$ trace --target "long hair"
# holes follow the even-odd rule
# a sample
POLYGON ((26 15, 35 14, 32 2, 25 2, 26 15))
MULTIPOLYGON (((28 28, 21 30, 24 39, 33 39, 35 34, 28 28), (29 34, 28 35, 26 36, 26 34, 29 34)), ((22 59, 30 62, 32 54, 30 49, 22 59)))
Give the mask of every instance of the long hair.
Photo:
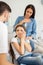
POLYGON ((12 63, 14 63, 15 55, 11 44, 10 42, 10 47, 9 52, 12 58, 12 63))
MULTIPOLYGON (((12 58, 12 63, 14 63, 15 56, 11 43, 10 44, 10 48, 9 52, 12 58)), ((22 25, 17 25, 15 29, 15 32, 17 28, 20 27, 21 27, 26 31, 25 27, 22 25)), ((14 36, 17 37, 17 35, 14 36)))
POLYGON ((35 16, 35 9, 34 5, 30 4, 31 5, 27 5, 24 12, 24 16, 26 15, 26 11, 29 7, 30 8, 33 10, 33 13, 30 18, 34 18, 35 16))

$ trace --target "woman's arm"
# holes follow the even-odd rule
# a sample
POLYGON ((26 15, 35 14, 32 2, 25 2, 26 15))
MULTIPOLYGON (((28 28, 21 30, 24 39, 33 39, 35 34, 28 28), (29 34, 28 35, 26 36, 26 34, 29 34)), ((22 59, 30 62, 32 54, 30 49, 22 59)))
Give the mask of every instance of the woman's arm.
POLYGON ((32 36, 31 34, 32 38, 36 38, 36 21, 34 19, 33 23, 32 32, 32 36))
POLYGON ((17 17, 17 18, 14 25, 12 26, 15 27, 20 24, 21 25, 26 21, 28 20, 23 19, 23 21, 21 16, 17 17))
MULTIPOLYGON (((33 20, 32 23, 33 21, 32 28, 31 36, 28 36, 28 33, 27 35, 27 39, 32 40, 30 39, 35 39, 36 37, 36 22, 33 18, 33 20)), ((28 28, 28 30, 29 30, 29 29, 28 28)))
POLYGON ((18 24, 16 20, 16 23, 15 27, 18 25, 22 25, 27 22, 31 20, 27 19, 23 18, 25 19, 21 20, 18 24))
POLYGON ((19 22, 16 21, 14 26, 16 29, 16 26, 21 25, 24 23, 24 20, 23 20, 19 22))

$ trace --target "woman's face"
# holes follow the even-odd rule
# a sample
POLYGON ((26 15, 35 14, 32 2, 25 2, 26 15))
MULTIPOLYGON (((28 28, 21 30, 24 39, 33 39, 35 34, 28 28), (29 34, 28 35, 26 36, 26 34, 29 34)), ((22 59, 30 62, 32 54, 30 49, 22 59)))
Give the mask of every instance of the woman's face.
POLYGON ((30 18, 32 16, 33 12, 34 11, 30 8, 29 7, 26 11, 25 17, 26 16, 28 18, 30 18))
POLYGON ((23 27, 19 27, 16 29, 16 33, 19 38, 20 38, 24 35, 22 34, 26 35, 26 33, 23 27))

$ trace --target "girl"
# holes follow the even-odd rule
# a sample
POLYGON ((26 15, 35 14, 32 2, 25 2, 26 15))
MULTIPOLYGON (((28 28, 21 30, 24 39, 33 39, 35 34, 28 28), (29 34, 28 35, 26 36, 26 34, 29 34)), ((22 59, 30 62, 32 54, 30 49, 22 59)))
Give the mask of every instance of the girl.
POLYGON ((16 32, 16 36, 12 38, 10 45, 10 55, 11 53, 13 63, 14 63, 14 58, 15 58, 18 64, 22 64, 31 65, 29 64, 33 65, 31 64, 35 65, 39 65, 39 60, 41 60, 39 58, 39 57, 34 58, 36 57, 33 56, 37 56, 34 54, 32 54, 31 50, 32 52, 32 50, 29 40, 27 40, 26 35, 26 31, 24 27, 25 26, 19 25, 17 25, 15 29, 16 32), (30 55, 31 58, 29 58, 30 55), (31 57, 32 55, 33 57, 31 57), (38 61, 37 59, 38 59, 39 59, 38 61), (11 52, 11 51, 12 51, 13 52, 11 52), (15 55, 14 56, 14 54, 15 54, 15 55))

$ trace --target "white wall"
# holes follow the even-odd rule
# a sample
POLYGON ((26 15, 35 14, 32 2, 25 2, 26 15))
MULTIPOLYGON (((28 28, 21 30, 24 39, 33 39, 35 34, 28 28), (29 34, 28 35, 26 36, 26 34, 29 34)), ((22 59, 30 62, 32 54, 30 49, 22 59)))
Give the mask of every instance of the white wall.
MULTIPOLYGON (((37 30, 39 34, 40 36, 40 34, 43 29, 43 5, 41 4, 41 0, 2 0, 0 1, 5 1, 6 2, 11 6, 12 10, 11 16, 9 20, 9 26, 12 26, 13 26, 17 17, 23 15, 25 7, 29 4, 33 4, 35 6, 36 10, 36 18, 35 16, 37 23, 37 30)), ((11 28, 12 27, 10 27, 10 28, 11 28)))

